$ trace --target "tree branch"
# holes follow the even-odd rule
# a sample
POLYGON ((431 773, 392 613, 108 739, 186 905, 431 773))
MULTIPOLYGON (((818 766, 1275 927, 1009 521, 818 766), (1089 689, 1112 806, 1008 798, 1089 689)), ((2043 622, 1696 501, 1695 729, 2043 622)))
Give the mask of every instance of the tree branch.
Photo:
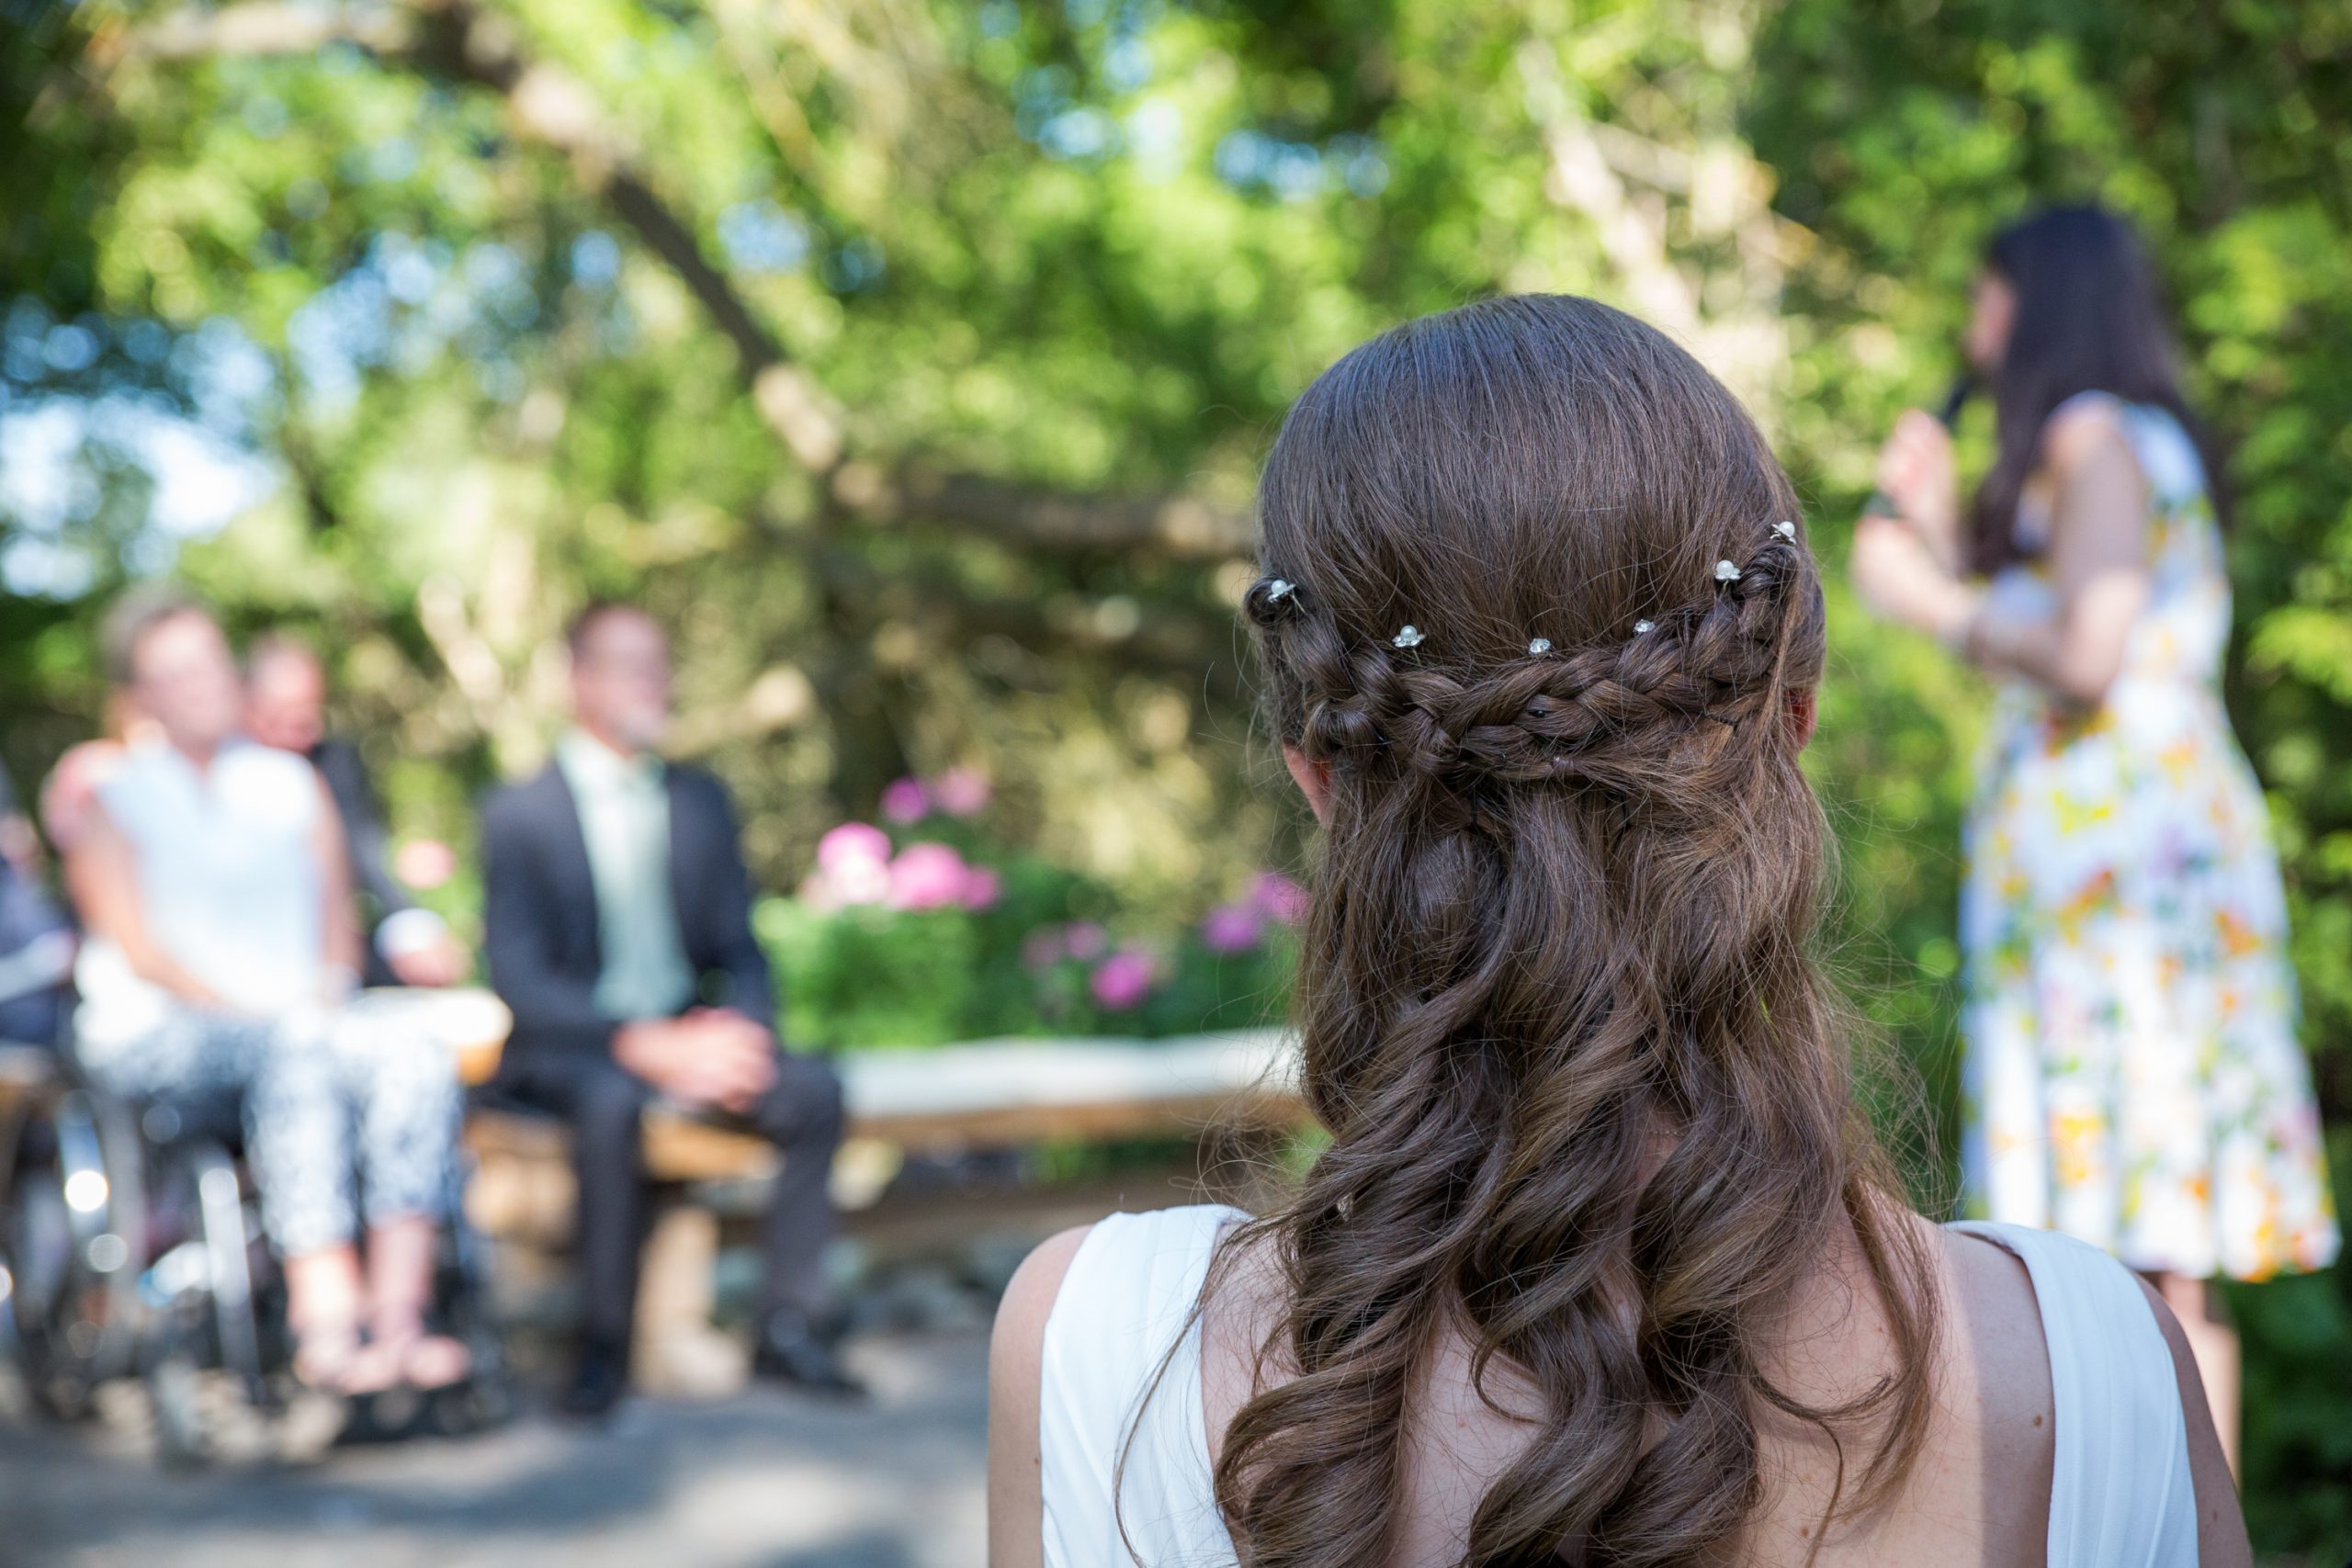
POLYGON ((1222 559, 1247 551, 1253 533, 1248 517, 1181 498, 1120 499, 1041 492, 989 476, 944 472, 910 461, 888 483, 876 483, 870 468, 850 462, 842 412, 759 321, 743 293, 706 252, 692 223, 666 200, 584 83, 557 66, 526 58, 511 28, 470 0, 422 0, 398 6, 367 0, 244 0, 220 10, 180 9, 135 29, 112 29, 93 39, 90 57, 103 68, 137 61, 173 63, 220 56, 300 53, 342 41, 427 74, 481 86, 499 96, 516 140, 561 154, 584 192, 602 200, 685 286, 734 348, 744 382, 765 427, 832 498, 868 516, 924 515, 988 530, 1012 544, 1051 549, 1140 549, 1177 559, 1222 559))
POLYGON ((1120 497, 1038 491, 977 474, 942 471, 910 462, 887 478, 863 465, 848 465, 835 477, 834 498, 870 520, 922 519, 961 525, 1057 551, 1146 549, 1178 559, 1221 559, 1249 553, 1253 532, 1248 516, 1181 497, 1120 497))
POLYGON ((1245 700, 1248 694, 1233 624, 1173 607, 1124 600, 1093 600, 1064 593, 1044 601, 976 596, 965 587, 938 574, 900 570, 883 574, 853 553, 833 549, 814 563, 827 589, 843 604, 855 605, 865 626, 898 619, 919 627, 929 644, 967 646, 993 635, 1036 652, 1069 651, 1114 658, 1129 668, 1204 682, 1208 694, 1222 700, 1245 700))
POLYGON ((1778 310, 1781 275, 1770 214, 1769 180, 1749 158, 1742 167, 1681 153, 1652 157, 1643 141, 1585 117, 1570 94, 1556 50, 1531 37, 1515 56, 1532 117, 1549 160, 1544 191, 1551 201, 1584 216, 1625 298, 1641 315, 1676 338, 1763 414, 1769 412, 1775 378, 1787 359, 1786 332, 1778 310), (1639 199, 1628 187, 1627 164, 1636 164, 1657 190, 1676 192, 1696 228, 1735 233, 1742 264, 1738 297, 1711 301, 1697 277, 1678 265, 1661 203, 1639 199))
POLYGON ((317 0, 254 0, 223 9, 182 8, 133 28, 114 22, 101 26, 93 36, 86 51, 93 63, 105 70, 135 61, 171 63, 223 56, 262 56, 313 52, 333 43, 349 43, 389 57, 412 46, 417 28, 414 14, 384 4, 323 4, 317 0))

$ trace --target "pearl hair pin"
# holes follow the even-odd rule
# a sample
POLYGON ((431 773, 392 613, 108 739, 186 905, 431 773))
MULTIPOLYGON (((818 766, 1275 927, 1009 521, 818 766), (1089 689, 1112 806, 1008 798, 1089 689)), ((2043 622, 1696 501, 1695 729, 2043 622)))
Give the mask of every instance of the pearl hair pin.
MULTIPOLYGON (((1389 640, 1392 647, 1401 651, 1416 649, 1427 640, 1427 635, 1416 626, 1408 622, 1389 640)), ((1741 567, 1730 558, 1719 559, 1712 570, 1714 582, 1725 585, 1741 581, 1745 575, 1741 567)), ((1277 576, 1267 581, 1264 592, 1269 603, 1279 603, 1296 592, 1297 584, 1277 576)), ((1792 545, 1799 541, 1796 523, 1782 519, 1770 525, 1771 535, 1792 545)), ((1533 637, 1525 647, 1529 658, 1546 658, 1554 652, 1555 645, 1550 637, 1533 637)), ((1645 617, 1634 622, 1632 632, 1639 637, 1657 630, 1657 622, 1645 617)))
POLYGON ((1279 602, 1295 591, 1296 584, 1287 580, 1274 577, 1267 587, 1267 598, 1272 602, 1279 602))

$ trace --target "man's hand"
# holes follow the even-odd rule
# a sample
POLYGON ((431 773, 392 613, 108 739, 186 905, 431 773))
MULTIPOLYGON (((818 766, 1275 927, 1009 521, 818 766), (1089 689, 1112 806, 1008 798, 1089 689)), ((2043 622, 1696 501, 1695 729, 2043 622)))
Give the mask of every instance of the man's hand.
POLYGON ((712 1087, 711 1101, 733 1112, 743 1113, 775 1082, 775 1040, 768 1027, 730 1010, 701 1009, 688 1014, 681 1022, 688 1027, 712 1087))
POLYGON ((376 944, 392 973, 404 987, 439 989, 463 981, 470 968, 470 957, 438 915, 419 906, 396 911, 385 919, 376 932, 376 944))
POLYGON ((458 984, 467 975, 470 964, 463 948, 446 932, 432 942, 386 954, 389 967, 403 986, 424 988, 442 988, 458 984))
POLYGON ((623 1026, 616 1034, 613 1048, 616 1062, 668 1096, 688 1104, 744 1113, 775 1079, 775 1042, 769 1029, 742 1015, 723 1010, 698 1009, 678 1019, 639 1021, 623 1026))
POLYGON ((45 857, 40 838, 30 820, 20 812, 10 811, 0 815, 0 860, 5 860, 27 881, 38 881, 43 873, 45 857))

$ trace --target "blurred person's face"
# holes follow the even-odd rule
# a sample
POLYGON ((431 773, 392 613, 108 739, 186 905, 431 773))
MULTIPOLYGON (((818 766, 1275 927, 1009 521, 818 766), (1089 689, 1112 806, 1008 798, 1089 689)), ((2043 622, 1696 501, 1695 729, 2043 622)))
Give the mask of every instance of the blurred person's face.
POLYGON ((133 655, 133 694, 141 713, 157 724, 170 742, 185 750, 209 750, 239 730, 243 705, 243 685, 223 634, 209 615, 192 612, 175 615, 151 626, 139 640, 133 655))
POLYGON ((306 755, 324 735, 325 677, 317 661, 299 652, 282 651, 268 655, 255 664, 248 677, 244 720, 245 733, 264 744, 306 755))
POLYGON ((1988 373, 1998 367, 2005 355, 2016 319, 2018 300, 2014 288, 1996 272, 1988 269, 1979 273, 1973 285, 1971 317, 1963 339, 1963 352, 1970 365, 1978 371, 1988 373))
POLYGON ((612 611, 594 621, 571 666, 573 713, 582 728, 624 751, 657 749, 667 733, 672 710, 670 654, 666 636, 650 617, 630 611, 612 611))

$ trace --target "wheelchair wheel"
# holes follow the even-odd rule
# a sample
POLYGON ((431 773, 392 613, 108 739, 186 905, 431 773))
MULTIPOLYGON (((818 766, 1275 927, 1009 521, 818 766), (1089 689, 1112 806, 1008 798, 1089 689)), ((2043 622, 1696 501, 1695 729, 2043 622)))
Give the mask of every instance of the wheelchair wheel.
POLYGON ((81 1089, 62 1092, 21 1118, 1 1149, 8 1162, 10 1201, 0 1231, 0 1269, 5 1268, 6 1333, 30 1397, 46 1414, 74 1420, 89 1413, 96 1386, 133 1370, 139 1326, 138 1286, 149 1241, 140 1143, 127 1109, 81 1089))
POLYGON ((147 1398, 156 1459, 167 1468, 187 1469, 270 1455, 284 1402, 271 1374, 276 1343, 266 1326, 282 1316, 276 1280, 233 1160, 222 1145, 177 1121, 155 1119, 152 1112, 147 1130, 157 1137, 150 1212, 155 1258, 143 1280, 142 1300, 147 1310, 140 1338, 139 1371, 147 1398))
POLYGON ((146 1299, 159 1319, 149 1361, 178 1347, 196 1356, 202 1366, 221 1368, 242 1381, 251 1400, 262 1397, 266 1365, 262 1329, 266 1255, 247 1212, 245 1198, 233 1161, 220 1146, 200 1138, 168 1145, 158 1153, 152 1212, 159 1255, 148 1276, 146 1299))

